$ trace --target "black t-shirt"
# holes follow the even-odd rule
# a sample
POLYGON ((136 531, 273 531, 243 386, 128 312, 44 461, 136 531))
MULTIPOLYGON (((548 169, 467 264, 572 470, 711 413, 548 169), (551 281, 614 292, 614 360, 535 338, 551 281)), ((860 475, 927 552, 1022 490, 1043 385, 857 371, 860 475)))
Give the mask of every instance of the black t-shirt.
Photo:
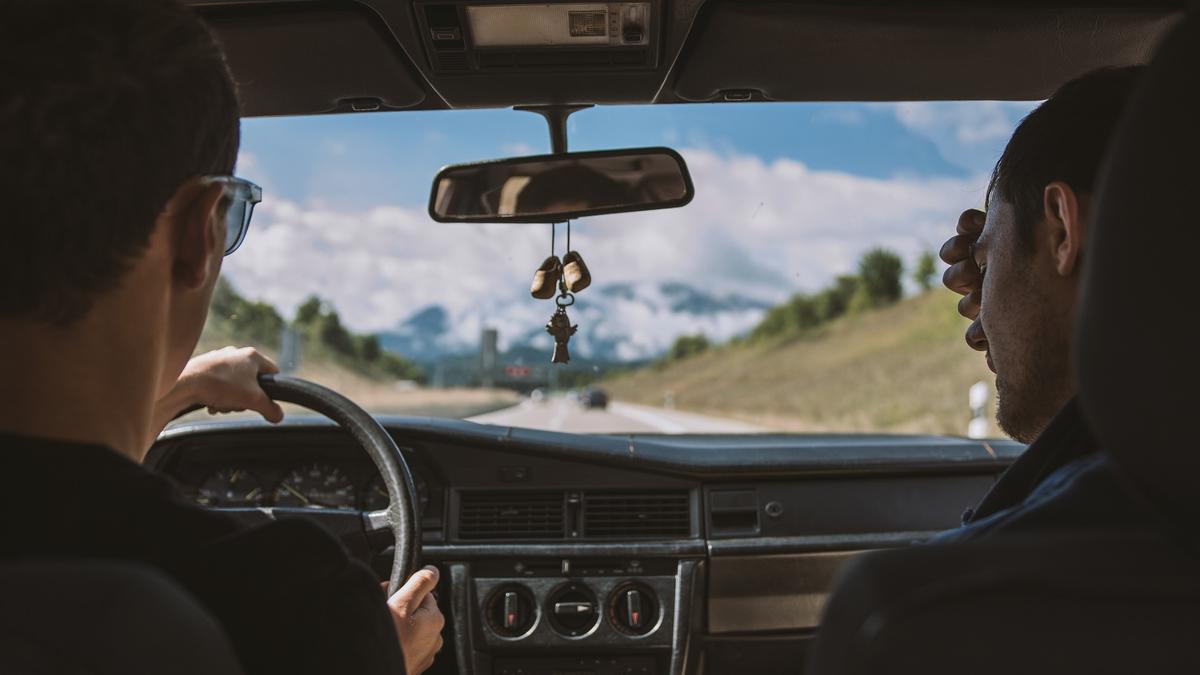
POLYGON ((403 658, 378 580, 366 566, 350 558, 337 539, 314 523, 303 519, 290 519, 248 528, 225 516, 202 509, 183 500, 168 481, 105 447, 0 434, 0 560, 68 559, 112 559, 142 562, 161 570, 193 594, 223 625, 248 673, 341 673, 403 675, 403 658))

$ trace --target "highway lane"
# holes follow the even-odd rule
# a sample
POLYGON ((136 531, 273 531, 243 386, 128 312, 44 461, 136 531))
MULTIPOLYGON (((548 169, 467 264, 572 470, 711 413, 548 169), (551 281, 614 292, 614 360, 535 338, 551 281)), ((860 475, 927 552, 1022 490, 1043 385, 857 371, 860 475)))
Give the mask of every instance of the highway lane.
POLYGON ((471 422, 576 433, 658 433, 673 434, 696 433, 756 433, 764 430, 744 422, 697 414, 615 401, 610 403, 606 409, 586 409, 570 397, 558 396, 539 401, 526 399, 516 406, 469 418, 471 422))

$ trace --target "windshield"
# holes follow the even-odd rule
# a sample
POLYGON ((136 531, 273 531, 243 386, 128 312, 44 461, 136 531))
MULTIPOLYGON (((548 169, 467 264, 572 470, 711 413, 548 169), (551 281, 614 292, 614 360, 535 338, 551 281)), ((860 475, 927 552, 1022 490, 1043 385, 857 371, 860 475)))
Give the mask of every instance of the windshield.
POLYGON ((545 123, 536 115, 508 110, 413 112, 245 119, 238 174, 263 185, 264 196, 242 248, 227 259, 198 352, 231 344, 257 346, 289 372, 329 385, 377 414, 432 415, 574 432, 737 433, 780 431, 939 433, 991 435, 991 376, 982 357, 965 346, 955 295, 941 288, 936 249, 951 233, 962 209, 981 206, 989 172, 1017 122, 1033 103, 934 102, 890 104, 762 104, 600 107, 576 113, 569 122, 570 150, 669 145, 688 161, 696 195, 684 208, 586 218, 558 225, 436 223, 426 214, 431 182, 441 165, 550 151, 545 123), (548 256, 570 252, 585 260, 592 280, 567 311, 576 331, 569 341, 570 364, 550 365, 555 342, 547 330, 555 301, 531 297, 531 281, 548 256))

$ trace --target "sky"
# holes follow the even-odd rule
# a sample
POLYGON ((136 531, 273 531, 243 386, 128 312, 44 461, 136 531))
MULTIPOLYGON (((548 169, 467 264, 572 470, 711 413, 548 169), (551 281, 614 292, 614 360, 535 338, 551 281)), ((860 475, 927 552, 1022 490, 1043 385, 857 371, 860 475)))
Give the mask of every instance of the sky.
MULTIPOLYGON (((1035 103, 989 102, 925 102, 890 104, 712 104, 600 107, 576 113, 568 126, 571 150, 664 145, 678 149, 687 160, 696 189, 696 199, 685 208, 589 218, 574 222, 572 246, 584 255, 597 284, 681 281, 718 295, 740 294, 773 302, 821 287, 838 274, 852 272, 858 257, 873 246, 891 247, 911 264, 922 251, 934 250, 952 233, 960 211, 981 205, 987 177, 1013 129, 1035 103)), ((330 300, 350 327, 366 331, 389 330, 426 305, 442 305, 471 331, 532 310, 528 281, 551 247, 548 224, 437 224, 425 212, 432 178, 443 165, 550 151, 546 125, 539 116, 507 110, 399 112, 244 120, 238 174, 264 186, 264 196, 243 247, 226 261, 225 272, 243 294, 274 303, 286 316, 312 292, 330 300)), ((672 330, 653 324, 653 317, 610 317, 627 331, 672 330)))

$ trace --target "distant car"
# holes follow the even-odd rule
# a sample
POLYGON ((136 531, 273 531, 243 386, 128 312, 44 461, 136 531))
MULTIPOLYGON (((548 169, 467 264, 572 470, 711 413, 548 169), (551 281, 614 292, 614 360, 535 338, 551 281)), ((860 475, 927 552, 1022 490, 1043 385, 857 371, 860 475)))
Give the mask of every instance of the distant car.
POLYGON ((578 396, 578 400, 581 405, 586 408, 592 409, 596 408, 603 409, 607 407, 609 400, 608 394, 603 389, 597 388, 590 388, 581 391, 578 396))

